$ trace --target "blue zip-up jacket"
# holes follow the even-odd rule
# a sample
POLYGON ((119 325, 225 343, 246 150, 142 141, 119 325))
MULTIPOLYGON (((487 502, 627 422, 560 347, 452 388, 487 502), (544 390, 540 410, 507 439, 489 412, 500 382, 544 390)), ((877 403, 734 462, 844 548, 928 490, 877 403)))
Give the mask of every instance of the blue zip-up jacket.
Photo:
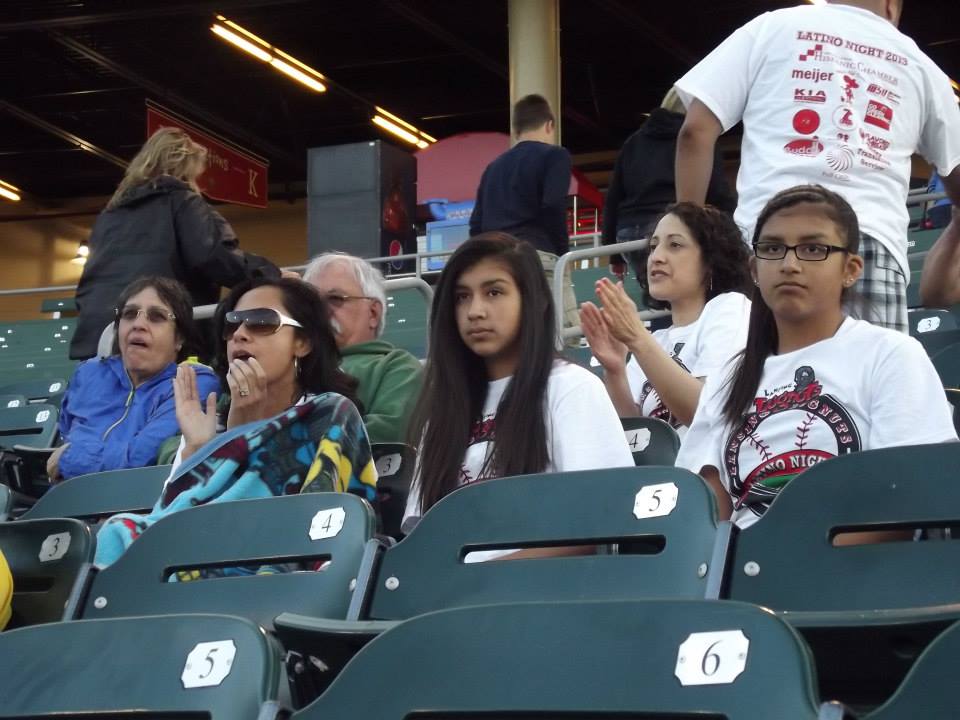
MULTIPOLYGON (((94 358, 80 364, 71 379, 62 403, 59 427, 63 442, 71 444, 60 457, 59 468, 64 478, 100 471, 155 465, 160 443, 179 432, 175 411, 173 382, 178 364, 172 363, 135 390, 118 354, 105 359, 94 358)), ((205 399, 210 392, 219 392, 219 381, 211 369, 195 363, 199 396, 205 399)))

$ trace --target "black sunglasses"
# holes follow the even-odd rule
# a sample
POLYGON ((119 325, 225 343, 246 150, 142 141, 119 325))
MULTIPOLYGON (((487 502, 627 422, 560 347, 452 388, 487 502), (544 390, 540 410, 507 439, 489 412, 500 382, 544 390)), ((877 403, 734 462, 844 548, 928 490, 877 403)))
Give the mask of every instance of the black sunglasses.
POLYGON ((226 312, 222 335, 223 340, 229 340, 242 324, 252 334, 260 336, 275 334, 284 326, 303 327, 299 322, 286 316, 273 308, 257 308, 248 310, 226 312))

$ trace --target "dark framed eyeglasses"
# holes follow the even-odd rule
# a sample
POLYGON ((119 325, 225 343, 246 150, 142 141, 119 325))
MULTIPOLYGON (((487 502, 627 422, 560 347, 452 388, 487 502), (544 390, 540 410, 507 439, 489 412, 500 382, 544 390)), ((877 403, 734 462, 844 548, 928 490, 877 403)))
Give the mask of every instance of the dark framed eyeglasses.
POLYGON ((303 328, 300 322, 286 316, 273 308, 257 308, 247 310, 226 312, 222 334, 223 340, 229 340, 242 324, 253 335, 265 336, 275 334, 284 326, 303 328))
POLYGON ((343 307, 348 302, 356 300, 377 300, 377 298, 366 296, 354 296, 335 293, 330 293, 323 296, 332 307, 339 308, 343 307))
POLYGON ((754 254, 757 258, 765 260, 779 260, 785 258, 789 251, 793 251, 798 260, 808 262, 817 262, 826 260, 833 252, 847 253, 851 252, 848 248, 818 243, 804 243, 792 246, 779 242, 768 242, 759 242, 753 245, 754 254))
POLYGON ((175 314, 163 308, 154 306, 143 308, 131 305, 132 306, 126 306, 116 311, 117 318, 131 323, 143 314, 149 323, 159 325, 177 319, 175 314))

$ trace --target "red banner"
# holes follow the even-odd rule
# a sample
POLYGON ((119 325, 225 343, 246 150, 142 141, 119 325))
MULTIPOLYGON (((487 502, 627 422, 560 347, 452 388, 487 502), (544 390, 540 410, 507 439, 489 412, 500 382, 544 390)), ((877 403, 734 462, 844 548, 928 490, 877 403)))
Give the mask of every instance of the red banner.
POLYGON ((262 208, 267 206, 268 161, 238 149, 185 121, 176 115, 147 103, 147 138, 162 127, 176 127, 187 133, 190 138, 208 150, 207 170, 198 178, 198 185, 209 198, 225 202, 262 208))

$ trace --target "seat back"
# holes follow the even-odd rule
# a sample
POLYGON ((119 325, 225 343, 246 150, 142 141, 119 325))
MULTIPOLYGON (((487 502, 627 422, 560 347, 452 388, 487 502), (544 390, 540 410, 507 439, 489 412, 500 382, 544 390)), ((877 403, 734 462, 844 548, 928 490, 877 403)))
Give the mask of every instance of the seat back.
POLYGON ((29 404, 43 403, 53 405, 59 409, 68 384, 64 378, 53 378, 49 379, 39 378, 31 380, 23 380, 0 387, 0 394, 15 394, 25 396, 29 404))
POLYGON ((27 400, 25 396, 21 394, 12 393, 10 394, 4 394, 0 395, 0 408, 11 408, 22 407, 27 404, 27 400))
POLYGON ((929 334, 950 331, 958 329, 957 317, 949 310, 932 308, 916 308, 908 311, 908 325, 911 336, 919 337, 929 334))
POLYGON ((6 521, 10 516, 11 512, 13 509, 14 500, 12 492, 8 486, 0 484, 0 522, 6 521))
POLYGON ((193 612, 216 612, 246 617, 269 629, 276 615, 285 611, 328 617, 345 617, 352 593, 351 582, 356 576, 365 545, 375 531, 375 515, 365 500, 345 493, 308 493, 295 496, 207 504, 167 515, 146 530, 115 563, 95 574, 82 605, 82 618, 94 618, 193 612), (169 582, 173 572, 227 569, 226 576, 182 582, 169 582), (309 569, 330 560, 320 572, 293 572, 288 570, 309 569), (287 565, 281 572, 265 572, 271 565, 287 565))
POLYGON ((180 713, 217 720, 274 717, 280 671, 279 649, 258 626, 241 618, 210 615, 179 615, 175 616, 66 622, 15 630, 0 635, 0 718, 31 718, 67 715, 74 717, 144 717, 184 717, 180 713), (264 712, 274 705, 274 715, 264 712))
POLYGON ((31 404, 23 407, 0 408, 0 447, 10 449, 15 445, 23 445, 40 448, 49 447, 52 443, 56 434, 59 410, 54 406, 47 404, 31 404))
POLYGON ((676 431, 667 423, 657 418, 643 417, 621 418, 626 439, 633 455, 634 461, 637 466, 653 465, 673 465, 680 447, 680 438, 676 431))
POLYGON ((960 698, 956 686, 956 659, 960 653, 960 623, 955 623, 932 642, 919 657, 894 695, 885 703, 867 716, 865 720, 916 720, 920 718, 960 718, 960 698))
POLYGON ((77 581, 94 558, 95 540, 89 528, 82 522, 72 519, 44 519, 0 523, 0 549, 8 562, 14 581, 11 627, 58 621, 63 617, 65 607, 77 581))
POLYGON ((902 609, 955 604, 960 596, 960 542, 895 542, 839 547, 831 543, 837 529, 890 530, 907 527, 945 527, 960 524, 960 488, 955 479, 960 460, 960 443, 891 448, 855 453, 826 461, 800 474, 781 491, 762 519, 736 536, 729 572, 728 597, 783 611, 829 611, 902 609))
POLYGON ((411 446, 401 443, 375 443, 370 446, 378 474, 377 490, 379 510, 383 533, 398 539, 401 535, 400 526, 405 510, 416 462, 416 450, 411 446))
POLYGON ((97 521, 121 512, 145 512, 151 510, 160 495, 164 482, 170 471, 169 465, 99 472, 78 476, 54 485, 23 515, 23 519, 70 517, 91 521, 97 521))
POLYGON ((814 671, 804 643, 788 625, 766 610, 744 604, 709 601, 616 601, 507 604, 478 606, 431 613, 400 623, 364 647, 320 698, 293 716, 293 720, 394 719, 422 717, 611 717, 678 717, 797 720, 817 718, 814 671), (370 692, 370 678, 377 678, 377 692, 370 692))
POLYGON ((377 619, 403 619, 429 611, 473 604, 538 600, 631 599, 650 597, 705 597, 717 528, 715 498, 701 478, 685 470, 671 467, 610 469, 512 477, 481 482, 455 491, 434 506, 404 540, 384 552, 369 606, 369 617, 377 619), (622 553, 464 563, 466 553, 481 549, 584 545, 619 545, 622 553))
POLYGON ((956 343, 940 350, 930 358, 944 387, 948 389, 956 389, 960 388, 960 343, 956 343))

